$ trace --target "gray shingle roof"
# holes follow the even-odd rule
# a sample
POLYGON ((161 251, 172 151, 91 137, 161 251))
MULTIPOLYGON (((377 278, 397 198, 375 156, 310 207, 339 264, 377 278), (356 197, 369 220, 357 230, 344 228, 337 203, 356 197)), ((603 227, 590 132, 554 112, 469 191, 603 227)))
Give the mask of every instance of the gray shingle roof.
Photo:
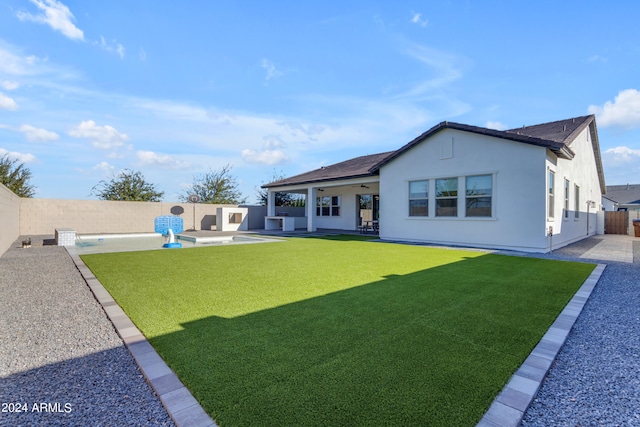
POLYGON ((336 180, 349 179, 377 175, 377 171, 371 171, 372 166, 378 163, 384 158, 394 152, 384 152, 384 153, 362 156, 331 165, 327 166, 301 174, 263 185, 262 188, 269 188, 320 182, 336 180))
MULTIPOLYGON (((452 129, 484 135, 547 148, 561 158, 572 159, 575 155, 570 146, 576 136, 596 120, 593 115, 589 115, 503 131, 446 121, 440 123, 397 150, 359 157, 263 185, 262 188, 269 188, 322 182, 370 176, 378 174, 381 167, 443 129, 452 129)), ((596 164, 602 192, 605 192, 604 176, 596 131, 591 133, 596 159, 596 164)))
POLYGON ((540 124, 539 125, 527 126, 505 131, 508 133, 515 133, 519 135, 524 135, 564 144, 570 145, 573 140, 585 127, 589 125, 594 117, 593 115, 588 115, 569 119, 540 124))
POLYGON ((628 184, 624 185, 614 185, 606 187, 606 197, 611 200, 615 202, 623 205, 630 204, 640 204, 640 184, 628 184))

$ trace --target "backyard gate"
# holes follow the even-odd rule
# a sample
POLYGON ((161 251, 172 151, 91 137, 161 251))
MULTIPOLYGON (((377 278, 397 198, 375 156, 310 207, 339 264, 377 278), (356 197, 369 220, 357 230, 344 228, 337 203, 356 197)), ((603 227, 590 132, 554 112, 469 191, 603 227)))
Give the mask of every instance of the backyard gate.
POLYGON ((621 234, 625 235, 628 234, 628 211, 605 211, 605 234, 621 234))

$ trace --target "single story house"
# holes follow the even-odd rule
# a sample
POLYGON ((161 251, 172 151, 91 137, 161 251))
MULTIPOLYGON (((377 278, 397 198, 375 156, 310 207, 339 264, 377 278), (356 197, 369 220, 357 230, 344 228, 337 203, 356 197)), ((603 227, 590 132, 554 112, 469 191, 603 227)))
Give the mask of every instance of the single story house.
POLYGON ((263 185, 268 191, 267 217, 274 217, 276 210, 274 203, 276 191, 306 194, 306 217, 303 222, 309 232, 319 228, 357 230, 364 221, 376 221, 381 239, 539 252, 545 252, 574 242, 596 233, 596 212, 601 210, 602 195, 606 192, 595 117, 590 115, 503 131, 445 121, 435 126, 397 150, 359 157, 263 185))
POLYGON ((624 185, 611 185, 606 187, 606 196, 603 197, 603 205, 605 205, 605 210, 610 211, 622 210, 633 211, 640 211, 640 184, 626 184, 624 185))

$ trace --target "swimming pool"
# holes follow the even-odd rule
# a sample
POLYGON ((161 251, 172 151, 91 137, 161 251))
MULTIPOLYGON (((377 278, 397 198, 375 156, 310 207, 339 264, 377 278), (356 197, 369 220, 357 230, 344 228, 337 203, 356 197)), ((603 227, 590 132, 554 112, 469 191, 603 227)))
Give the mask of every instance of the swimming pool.
MULTIPOLYGON (((77 235, 75 246, 67 246, 69 252, 81 255, 95 253, 116 252, 167 249, 162 246, 167 242, 169 238, 158 233, 145 233, 141 234, 94 235, 77 235)), ((215 245, 236 244, 246 244, 272 242, 276 242, 281 240, 251 235, 237 235, 202 237, 178 234, 176 237, 176 242, 180 242, 183 248, 189 248, 215 245)))

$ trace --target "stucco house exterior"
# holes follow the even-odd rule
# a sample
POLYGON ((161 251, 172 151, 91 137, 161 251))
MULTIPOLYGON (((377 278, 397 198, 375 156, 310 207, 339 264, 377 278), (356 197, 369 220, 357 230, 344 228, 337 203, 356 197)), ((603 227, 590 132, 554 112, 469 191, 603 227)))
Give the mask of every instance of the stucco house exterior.
POLYGON ((451 122, 442 122, 395 151, 359 157, 264 185, 269 191, 268 216, 275 216, 276 208, 272 205, 277 191, 306 194, 306 230, 313 231, 320 228, 356 230, 364 220, 377 220, 381 239, 518 250, 532 252, 545 252, 582 239, 596 233, 596 214, 601 208, 602 195, 606 192, 595 117, 590 115, 503 131, 451 122))

